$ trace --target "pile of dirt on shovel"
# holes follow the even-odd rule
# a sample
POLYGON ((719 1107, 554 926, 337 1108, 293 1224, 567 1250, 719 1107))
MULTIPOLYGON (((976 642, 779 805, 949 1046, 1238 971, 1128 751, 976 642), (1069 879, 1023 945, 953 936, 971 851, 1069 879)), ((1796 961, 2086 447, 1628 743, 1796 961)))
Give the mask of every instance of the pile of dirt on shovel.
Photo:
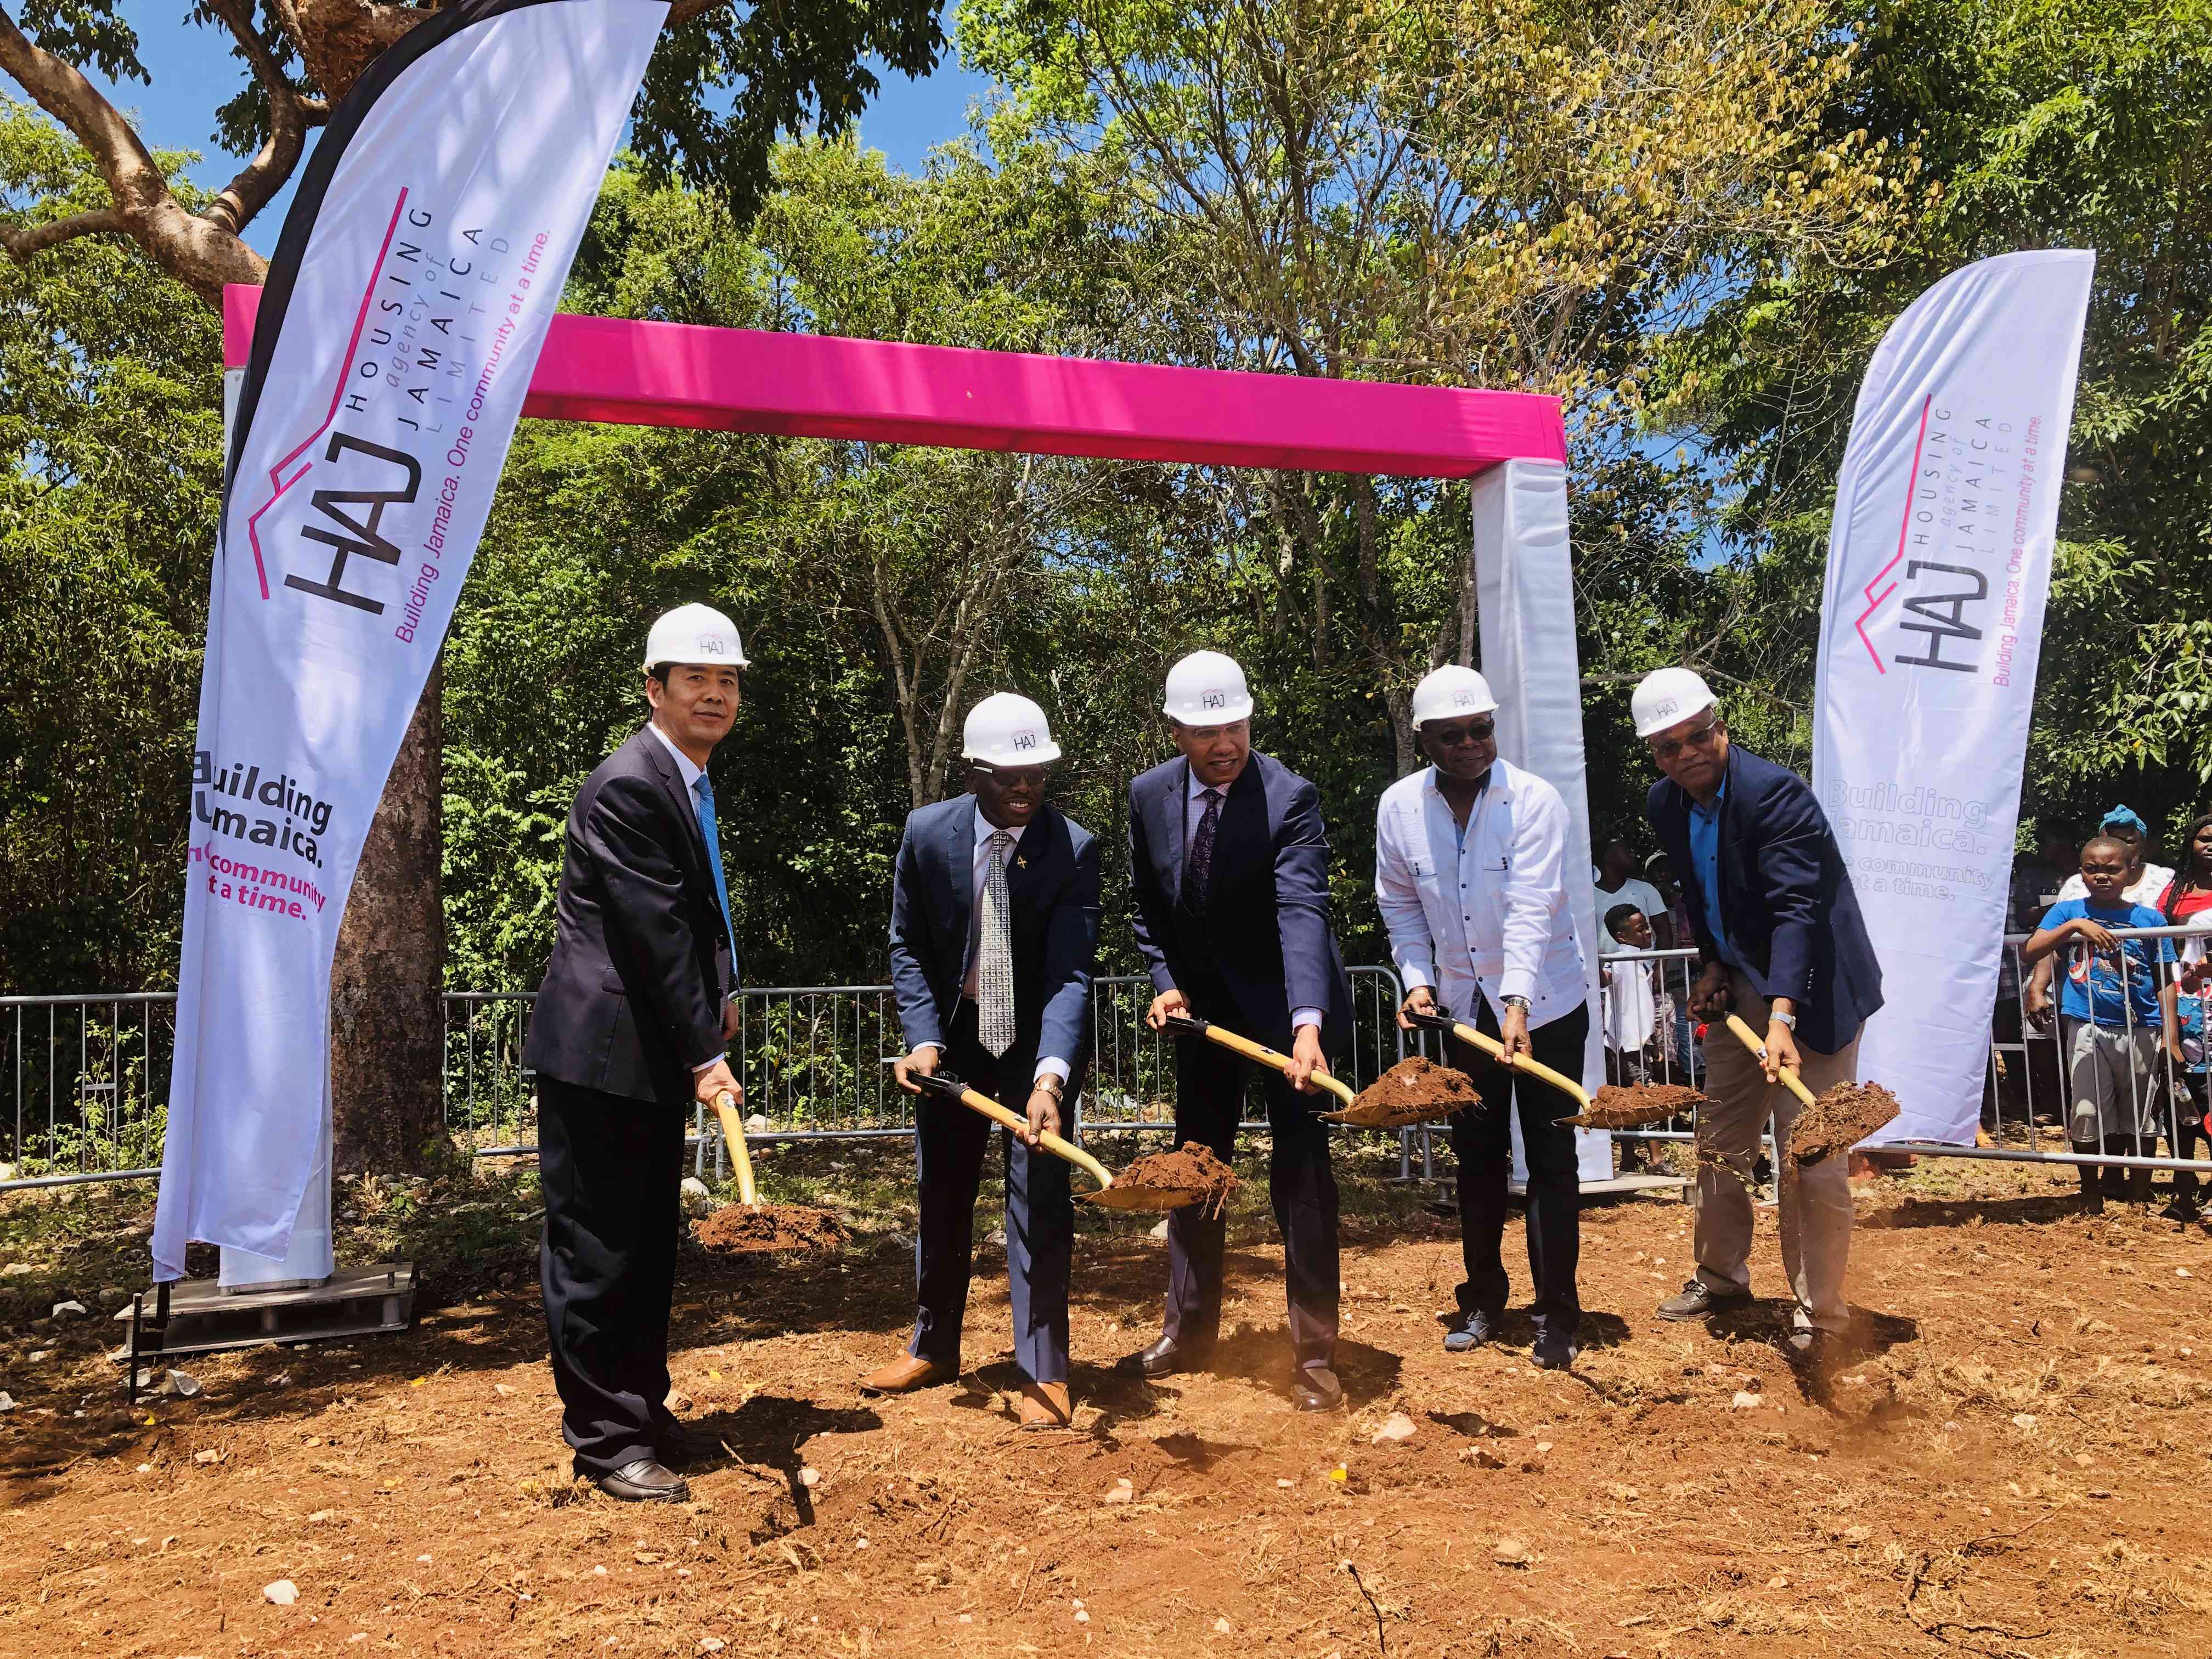
POLYGON ((1677 1085, 1606 1085, 1595 1091, 1590 1109, 1571 1120, 1579 1127, 1606 1130, 1633 1128, 1666 1121, 1691 1110, 1704 1103, 1704 1096, 1694 1089, 1677 1085))
POLYGON ((1200 1193, 1200 1206, 1212 1213, 1218 1213, 1239 1181, 1231 1168, 1199 1142, 1186 1142, 1178 1150, 1139 1157, 1115 1176, 1113 1185, 1118 1190, 1188 1191, 1200 1193))
POLYGON ((1901 1106, 1894 1094, 1879 1084, 1838 1084, 1822 1092, 1811 1106, 1801 1111, 1792 1127, 1787 1146, 1791 1158, 1800 1165, 1814 1164, 1833 1153, 1845 1150, 1897 1118, 1901 1106))
POLYGON ((836 1215, 827 1211, 801 1206, 767 1204, 751 1209, 741 1204, 721 1207, 693 1223, 693 1237, 706 1249, 722 1253, 830 1250, 847 1243, 849 1232, 836 1215))
POLYGON ((1357 1109, 1362 1122, 1376 1127, 1395 1127, 1434 1120, 1469 1108, 1480 1109, 1481 1097, 1467 1074, 1416 1054, 1397 1062, 1358 1094, 1357 1109))

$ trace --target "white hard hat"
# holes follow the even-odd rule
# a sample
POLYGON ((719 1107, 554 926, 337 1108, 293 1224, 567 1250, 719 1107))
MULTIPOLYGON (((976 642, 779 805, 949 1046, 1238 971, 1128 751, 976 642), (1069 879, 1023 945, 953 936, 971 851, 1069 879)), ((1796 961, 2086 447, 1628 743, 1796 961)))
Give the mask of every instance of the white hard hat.
POLYGON ((1218 652, 1200 651, 1187 656, 1170 667, 1166 678, 1164 713, 1184 726, 1207 726, 1224 725, 1248 719, 1255 708, 1243 670, 1233 659, 1218 652))
POLYGON ((724 614, 705 605, 694 603, 670 611, 658 618, 648 635, 643 665, 648 671, 658 664, 743 666, 749 666, 737 628, 724 614))
POLYGON ((1430 720, 1457 719, 1492 712, 1499 706, 1484 676, 1471 668, 1456 665, 1448 665, 1432 671, 1415 688, 1411 704, 1412 723, 1417 730, 1430 720))
POLYGON ((982 699, 967 714, 963 730, 963 757, 999 768, 1042 765, 1060 760, 1062 752, 1053 738, 1044 710, 1032 700, 1017 694, 998 693, 982 699))
POLYGON ((1648 738, 1717 705, 1717 699, 1701 676, 1687 668, 1668 667, 1652 672, 1639 683, 1632 696, 1632 713, 1638 738, 1648 738))

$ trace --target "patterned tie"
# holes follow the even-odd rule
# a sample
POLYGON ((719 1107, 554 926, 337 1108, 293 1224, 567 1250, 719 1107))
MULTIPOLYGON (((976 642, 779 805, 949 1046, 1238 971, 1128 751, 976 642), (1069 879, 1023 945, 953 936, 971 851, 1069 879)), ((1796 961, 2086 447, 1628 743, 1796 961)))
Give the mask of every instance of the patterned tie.
POLYGON ((720 848, 713 792, 709 778, 703 771, 693 785, 696 814, 703 837, 717 897, 734 964, 735 953, 734 933, 731 922, 724 868, 720 848))
POLYGON ((1194 914, 1203 914, 1206 908, 1222 798, 1220 791, 1209 787, 1200 792, 1205 805, 1193 839, 1185 866, 1182 896, 1185 905, 1194 914))
POLYGON ((1014 838, 1006 830, 995 830, 989 838, 978 945, 977 977, 978 1039, 986 1051, 994 1058, 1003 1056, 1013 1042, 1017 1030, 1011 939, 1011 903, 1005 857, 1014 838))

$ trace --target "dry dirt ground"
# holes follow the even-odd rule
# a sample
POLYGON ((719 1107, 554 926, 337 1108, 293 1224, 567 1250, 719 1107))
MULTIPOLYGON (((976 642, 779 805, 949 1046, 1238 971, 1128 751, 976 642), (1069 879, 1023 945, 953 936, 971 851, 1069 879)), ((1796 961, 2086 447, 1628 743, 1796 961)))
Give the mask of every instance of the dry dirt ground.
MULTIPOLYGON (((1794 1376, 1778 1349, 1779 1272, 1771 1211, 1762 1212, 1754 1308, 1708 1328, 1662 1323, 1650 1310, 1689 1268, 1686 1206, 1644 1199, 1595 1207, 1585 1218, 1582 1279, 1589 1346, 1571 1376, 1534 1371, 1517 1318, 1504 1346, 1448 1357, 1437 1323, 1458 1275, 1454 1234, 1372 1159, 1347 1182, 1343 1414, 1301 1418, 1288 1412, 1279 1259, 1255 1184, 1236 1218, 1228 1340, 1216 1373, 1148 1386, 1110 1376, 1108 1362, 1153 1334, 1166 1263, 1140 1217, 1087 1218, 1077 1258, 1073 1429, 1027 1435, 1012 1425, 1002 1256, 983 1250, 962 1381, 911 1398, 864 1398, 854 1379, 893 1351, 909 1316, 909 1258, 896 1233, 904 1152, 840 1154, 844 1188, 877 1191, 846 1253, 807 1262, 685 1257, 676 1325, 677 1386, 731 1455, 696 1473, 688 1507, 620 1506, 569 1482, 528 1266, 529 1176, 454 1180, 413 1196, 415 1219, 489 1213, 477 1235, 429 1237, 431 1309, 405 1336, 192 1363, 206 1393, 123 1412, 104 1321, 16 1317, 0 1341, 0 1379, 19 1404, 0 1420, 0 1654, 289 1654, 1203 1655, 1780 1654, 2202 1655, 2212 1650, 2212 1352, 2206 1231, 2139 1210, 2083 1219, 2051 1171, 1948 1164, 1860 1184, 1852 1277, 1863 1343, 1824 1387, 1794 1376)), ((1 1288, 110 1294, 143 1260, 146 1198, 121 1194, 0 1216, 1 1288)), ((770 1193, 819 1201, 823 1189, 788 1152, 763 1162, 770 1193)), ((407 1206, 374 1192, 348 1200, 390 1218, 407 1206)), ((1507 1258, 1525 1295, 1516 1220, 1507 1258)))

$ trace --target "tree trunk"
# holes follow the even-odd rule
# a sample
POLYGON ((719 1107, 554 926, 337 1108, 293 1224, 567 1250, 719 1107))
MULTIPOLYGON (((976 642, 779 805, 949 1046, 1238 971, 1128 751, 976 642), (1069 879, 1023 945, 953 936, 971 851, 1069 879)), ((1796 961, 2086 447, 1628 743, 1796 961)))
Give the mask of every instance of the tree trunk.
POLYGON ((331 988, 334 1170, 340 1174, 421 1170, 427 1148, 443 1134, 442 736, 441 664, 434 665, 374 814, 337 941, 331 988))

